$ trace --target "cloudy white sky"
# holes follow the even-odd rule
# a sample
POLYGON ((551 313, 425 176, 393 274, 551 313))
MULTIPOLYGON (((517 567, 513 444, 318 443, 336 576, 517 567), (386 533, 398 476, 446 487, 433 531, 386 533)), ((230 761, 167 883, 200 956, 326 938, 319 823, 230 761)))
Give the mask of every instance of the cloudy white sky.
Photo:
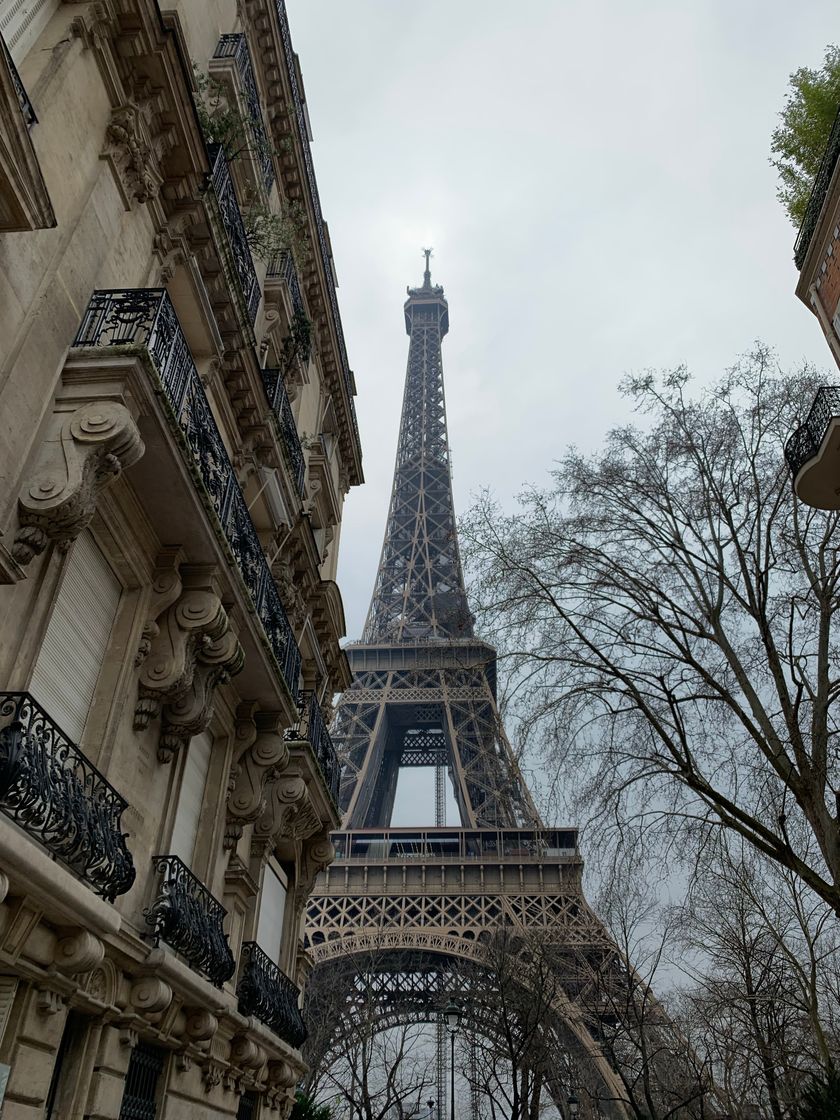
POLYGON ((816 322, 794 296, 793 231, 775 197, 776 175, 768 162, 770 137, 793 69, 821 63, 824 46, 840 36, 836 3, 816 0, 518 0, 287 0, 294 45, 299 54, 314 137, 313 155, 340 282, 339 296, 350 361, 355 371, 367 483, 348 498, 342 535, 340 576, 350 638, 360 636, 378 560, 391 483, 407 348, 402 312, 406 284, 422 280, 421 245, 434 246, 433 279, 446 287, 451 323, 444 359, 456 505, 463 511, 475 489, 487 484, 509 502, 523 483, 539 483, 568 444, 595 449, 607 429, 628 416, 617 386, 625 372, 687 364, 700 381, 711 379, 758 336, 775 345, 785 366, 809 359, 828 369, 830 358, 816 322))

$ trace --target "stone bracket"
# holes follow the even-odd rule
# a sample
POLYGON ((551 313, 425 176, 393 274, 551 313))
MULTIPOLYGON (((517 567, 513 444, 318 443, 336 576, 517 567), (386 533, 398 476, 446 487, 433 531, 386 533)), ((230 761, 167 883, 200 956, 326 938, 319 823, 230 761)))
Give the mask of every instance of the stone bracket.
POLYGON ((54 411, 47 435, 40 447, 33 472, 23 484, 18 497, 19 525, 11 551, 15 562, 24 566, 44 550, 51 539, 67 549, 92 519, 100 492, 125 469, 137 461, 143 454, 144 446, 137 426, 127 407, 113 400, 86 402, 71 413, 54 411))

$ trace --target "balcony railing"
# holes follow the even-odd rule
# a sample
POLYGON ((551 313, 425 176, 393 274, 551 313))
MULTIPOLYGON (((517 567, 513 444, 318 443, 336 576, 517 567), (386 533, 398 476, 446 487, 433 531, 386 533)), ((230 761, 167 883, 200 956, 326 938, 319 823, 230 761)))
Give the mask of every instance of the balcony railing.
POLYGON ((150 926, 155 945, 162 940, 184 956, 193 967, 204 974, 219 987, 233 975, 236 966, 222 925, 227 911, 179 858, 171 855, 153 857, 153 864, 161 879, 160 890, 152 906, 144 911, 146 922, 150 926))
POLYGON ((17 95, 18 101, 25 123, 29 127, 37 123, 37 119, 34 109, 9 51, 1 34, 0 36, 0 47, 8 68, 17 95))
POLYGON ((832 128, 823 158, 816 176, 803 221, 798 234, 794 250, 794 260, 798 269, 802 268, 826 198, 829 186, 840 152, 840 113, 839 111, 832 128))
POLYGON ((794 431, 785 445, 785 458, 794 479, 806 462, 817 455, 823 440, 833 419, 840 418, 840 386, 825 386, 818 390, 811 408, 803 424, 794 431))
POLYGON ((294 49, 292 45, 285 0, 275 0, 278 20, 292 96, 294 115, 304 161, 309 191, 313 206, 318 243, 339 351, 343 378, 347 393, 352 424, 357 444, 359 437, 351 376, 333 278, 333 272, 312 158, 302 96, 298 80, 294 49))
POLYGON ((300 740, 309 742, 317 761, 326 785, 334 802, 338 802, 340 775, 340 764, 321 709, 314 692, 302 692, 299 703, 301 711, 301 719, 296 727, 287 730, 284 735, 289 741, 300 740))
POLYGON ((247 234, 223 147, 214 143, 208 146, 208 155, 211 165, 211 183, 219 208, 231 251, 235 270, 245 303, 250 322, 254 324, 261 295, 260 289, 248 241, 247 234))
POLYGON ((2 692, 0 702, 0 809, 109 902, 129 890, 135 879, 135 868, 121 828, 121 817, 128 804, 27 692, 2 692))
POLYGON ((270 368, 261 370, 266 393, 271 408, 277 420, 290 467, 299 496, 304 497, 305 461, 301 444, 281 370, 270 368))
POLYGON ((286 284, 288 288, 294 312, 305 313, 305 309, 296 268, 292 254, 290 250, 284 250, 269 260, 267 271, 267 279, 281 278, 286 284))
POLYGON ((237 992, 241 1012, 256 1017, 282 1039, 295 1048, 300 1047, 307 1038, 307 1031, 298 1005, 299 990, 255 942, 245 942, 242 946, 242 963, 237 992))
POLYGON ((232 58, 235 63, 240 82, 248 108, 249 116, 254 135, 255 147, 254 153, 258 161, 264 188, 268 193, 274 181, 274 170, 272 160, 272 150, 266 132, 250 53, 244 33, 229 33, 221 36, 217 45, 214 58, 232 58))
POLYGON ((185 338, 168 295, 164 289, 131 289, 95 292, 84 316, 73 347, 141 349, 148 353, 185 444, 191 462, 200 477, 284 681, 292 697, 297 694, 301 656, 257 534, 218 429, 185 338))

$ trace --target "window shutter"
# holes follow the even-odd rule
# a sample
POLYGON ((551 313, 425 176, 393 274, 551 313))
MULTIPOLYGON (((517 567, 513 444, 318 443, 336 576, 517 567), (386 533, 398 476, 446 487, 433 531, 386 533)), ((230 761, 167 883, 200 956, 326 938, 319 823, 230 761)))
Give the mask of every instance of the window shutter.
POLYGON ((59 6, 60 0, 0 0, 0 32, 15 63, 18 65, 59 6))
POLYGON ((283 925, 287 888, 277 873, 268 865, 265 870, 260 901, 257 935, 256 939, 259 946, 274 963, 280 962, 283 934, 283 925))
POLYGON ((122 590, 121 585, 89 531, 85 531, 75 542, 69 555, 54 607, 32 675, 30 690, 49 715, 70 738, 77 742, 81 737, 94 696, 102 663, 105 657, 122 590))
POLYGON ((188 747, 170 846, 170 853, 179 857, 191 869, 212 748, 212 737, 206 732, 192 738, 188 747))

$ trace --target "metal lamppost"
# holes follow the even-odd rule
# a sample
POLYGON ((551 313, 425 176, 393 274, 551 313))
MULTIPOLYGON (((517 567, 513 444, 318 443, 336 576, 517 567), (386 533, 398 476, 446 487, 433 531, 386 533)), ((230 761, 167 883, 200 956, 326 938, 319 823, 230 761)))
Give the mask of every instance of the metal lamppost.
POLYGON ((569 1112, 570 1120, 577 1120, 579 1109, 579 1101, 573 1090, 568 1098, 567 1103, 569 1112))
POLYGON ((455 1036, 458 1030, 461 1016, 461 1009, 454 999, 450 1000, 443 1013, 450 1034, 451 1050, 450 1060, 451 1080, 450 1090, 451 1104, 451 1120, 455 1120, 455 1036))
POLYGON ((434 1120, 434 1114, 435 1100, 430 1098, 426 1103, 429 1110, 429 1120, 434 1120))

